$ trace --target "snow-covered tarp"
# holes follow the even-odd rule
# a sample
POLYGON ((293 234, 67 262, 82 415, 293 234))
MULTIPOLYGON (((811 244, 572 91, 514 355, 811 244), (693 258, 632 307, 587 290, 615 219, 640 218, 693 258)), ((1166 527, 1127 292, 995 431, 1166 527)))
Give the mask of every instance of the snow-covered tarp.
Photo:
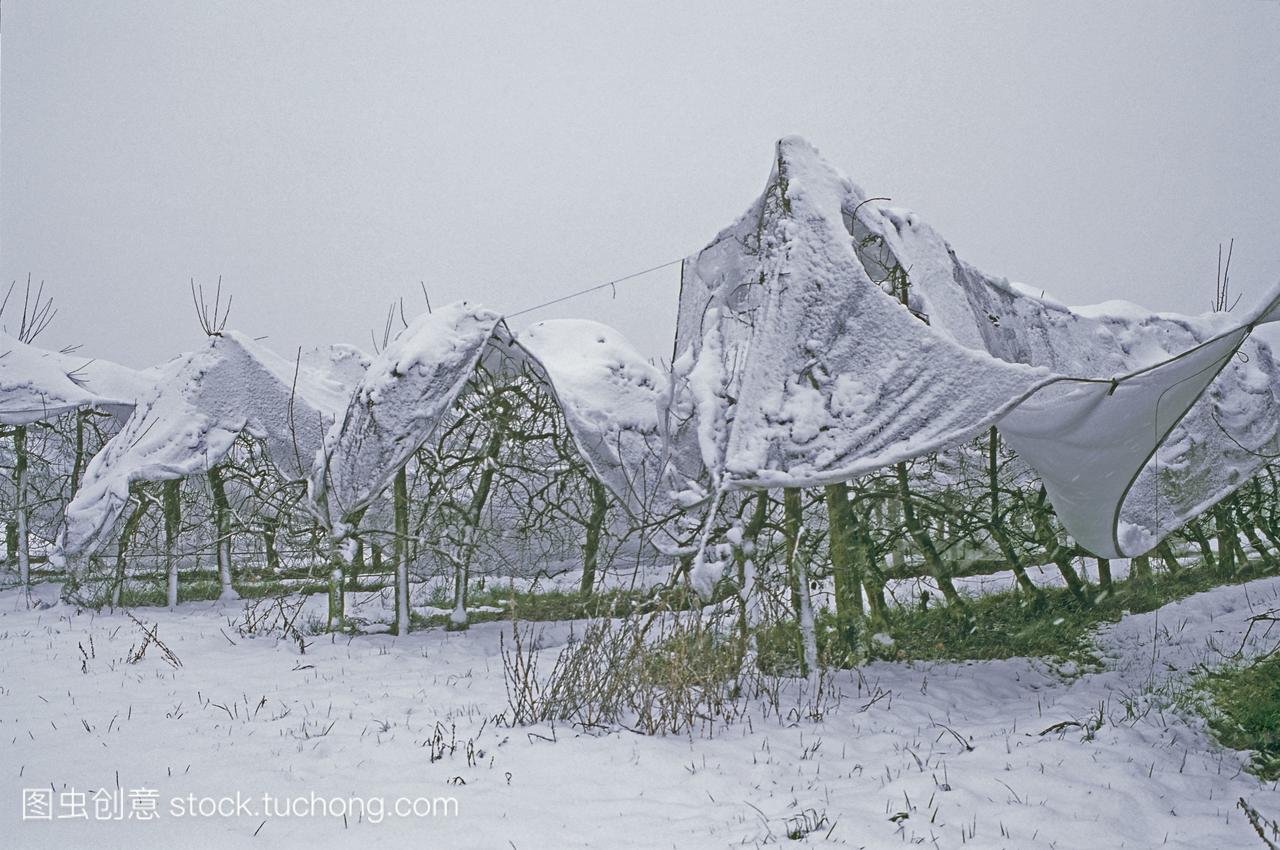
MULTIPOLYGON (((1058 515, 1079 544, 1102 556, 1143 553, 1181 522, 1239 485, 1263 460, 1248 450, 1232 450, 1231 474, 1204 470, 1224 457, 1229 441, 1210 432, 1202 416, 1188 421, 1185 451, 1173 436, 1183 466, 1176 506, 1154 496, 1168 488, 1135 486, 1155 448, 1194 405, 1257 323, 1280 320, 1280 291, 1240 318, 1154 321, 1146 332, 1130 314, 1097 318, 1071 314, 958 263, 941 239, 894 240, 912 217, 880 207, 801 139, 782 139, 767 190, 745 215, 684 264, 677 332, 673 412, 684 402, 693 416, 676 416, 675 443, 696 441, 714 488, 805 486, 840 481, 968 439, 994 423, 1042 477, 1058 515), (867 262, 868 243, 894 251, 921 303, 904 305, 881 285, 882 262, 867 262), (1055 324, 1081 327, 1064 335, 1055 324), (995 300, 1003 309, 983 312, 995 300)), ((1233 439, 1252 450, 1275 437, 1276 386, 1269 356, 1260 345, 1252 367, 1220 387, 1226 427, 1242 429, 1233 439)))
POLYGON ((204 346, 170 364, 151 393, 142 398, 124 426, 89 463, 79 490, 67 507, 65 526, 59 540, 59 557, 91 554, 104 544, 128 501, 131 482, 175 479, 207 471, 228 453, 241 432, 262 439, 273 464, 289 479, 304 480, 311 471, 325 435, 338 413, 345 408, 352 388, 348 383, 364 356, 346 346, 308 356, 289 361, 233 330, 210 337, 204 346))
POLYGON ((138 398, 150 389, 156 376, 155 370, 138 371, 109 361, 92 359, 69 353, 50 351, 25 343, 6 333, 0 331, 0 423, 22 425, 53 418, 79 409, 96 408, 122 417, 128 415, 138 398))

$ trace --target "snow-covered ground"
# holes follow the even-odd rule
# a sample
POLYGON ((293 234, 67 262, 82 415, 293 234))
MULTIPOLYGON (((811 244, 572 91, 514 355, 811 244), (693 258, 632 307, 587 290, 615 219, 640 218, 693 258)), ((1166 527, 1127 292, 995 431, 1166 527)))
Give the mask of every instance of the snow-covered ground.
MULTIPOLYGON (((142 629, 123 613, 93 613, 57 604, 29 611, 15 590, 0 595, 0 847, 186 847, 691 848, 786 843, 789 828, 826 819, 798 843, 887 848, 914 843, 937 847, 1248 847, 1256 841, 1235 802, 1243 795, 1269 815, 1280 814, 1280 792, 1242 772, 1245 755, 1215 747, 1198 722, 1164 704, 1200 663, 1215 665, 1241 647, 1251 614, 1280 604, 1280 578, 1218 589, 1109 626, 1098 636, 1106 669, 1077 676, 1039 660, 905 665, 880 662, 839 677, 844 699, 823 721, 784 726, 772 719, 731 726, 711 738, 645 737, 625 732, 585 736, 567 727, 506 728, 490 719, 507 706, 496 623, 476 625, 466 633, 316 637, 303 656, 289 640, 242 638, 229 624, 241 614, 241 603, 202 603, 135 611, 182 663, 175 667, 154 644, 136 664, 126 659, 143 642, 142 629), (24 789, 49 789, 52 820, 23 820, 24 789), (211 806, 239 794, 251 813, 180 817, 178 810, 211 806), (400 797, 424 811, 438 797, 435 815, 395 814, 400 797), (344 801, 349 816, 322 812, 312 797, 344 801), (264 815, 263 794, 297 815, 264 815), (124 818, 116 818, 116 788, 124 818)), ((542 630, 547 662, 568 637, 567 623, 542 630)), ((1245 652, 1267 649, 1277 640, 1255 630, 1245 652)), ((57 588, 42 585, 36 599, 53 604, 57 588)))

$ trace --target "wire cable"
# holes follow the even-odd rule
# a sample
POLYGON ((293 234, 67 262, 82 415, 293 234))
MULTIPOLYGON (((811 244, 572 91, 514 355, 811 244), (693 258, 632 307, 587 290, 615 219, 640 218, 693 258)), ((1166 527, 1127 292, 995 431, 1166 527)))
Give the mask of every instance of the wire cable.
POLYGON ((574 298, 600 290, 683 262, 683 257, 640 271, 577 291, 531 307, 507 314, 505 318, 513 318, 570 300, 574 298))

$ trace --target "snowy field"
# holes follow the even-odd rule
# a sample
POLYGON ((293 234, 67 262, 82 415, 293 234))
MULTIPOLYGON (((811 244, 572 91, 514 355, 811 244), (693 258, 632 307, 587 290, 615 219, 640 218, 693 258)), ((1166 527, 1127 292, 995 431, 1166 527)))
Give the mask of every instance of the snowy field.
MULTIPOLYGON (((705 738, 645 737, 627 731, 587 736, 567 727, 506 728, 491 722, 507 705, 498 636, 509 624, 479 624, 466 633, 316 637, 303 654, 288 640, 241 638, 231 627, 243 603, 200 603, 134 612, 176 656, 177 666, 153 643, 135 664, 127 661, 143 641, 142 629, 124 613, 95 613, 56 603, 56 586, 38 587, 39 608, 27 610, 16 590, 0 594, 0 792, 5 847, 187 847, 690 848, 788 844, 787 832, 807 832, 798 845, 1050 848, 1250 846, 1256 839, 1235 803, 1243 795, 1266 814, 1280 812, 1280 793, 1241 771, 1247 756, 1215 747, 1197 719, 1180 715, 1168 701, 1200 664, 1217 665, 1243 645, 1250 615, 1278 604, 1280 579, 1222 588, 1123 621, 1098 636, 1105 669, 1082 674, 1030 659, 978 663, 874 664, 839 676, 842 696, 820 723, 755 719, 705 738), (24 789, 50 789, 51 819, 23 819, 24 789)), ((553 624, 542 632, 547 661, 568 638, 569 624, 553 624)), ((1244 652, 1264 651, 1277 640, 1254 631, 1244 652)))

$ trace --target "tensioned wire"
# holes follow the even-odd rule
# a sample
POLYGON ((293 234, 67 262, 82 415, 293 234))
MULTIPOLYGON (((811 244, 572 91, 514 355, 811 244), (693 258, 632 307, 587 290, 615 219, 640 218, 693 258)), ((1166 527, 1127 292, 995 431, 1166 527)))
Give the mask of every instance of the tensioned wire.
POLYGON ((557 304, 628 281, 683 262, 683 258, 670 261, 614 279, 597 284, 518 311, 506 314, 506 318, 512 318, 557 304))

